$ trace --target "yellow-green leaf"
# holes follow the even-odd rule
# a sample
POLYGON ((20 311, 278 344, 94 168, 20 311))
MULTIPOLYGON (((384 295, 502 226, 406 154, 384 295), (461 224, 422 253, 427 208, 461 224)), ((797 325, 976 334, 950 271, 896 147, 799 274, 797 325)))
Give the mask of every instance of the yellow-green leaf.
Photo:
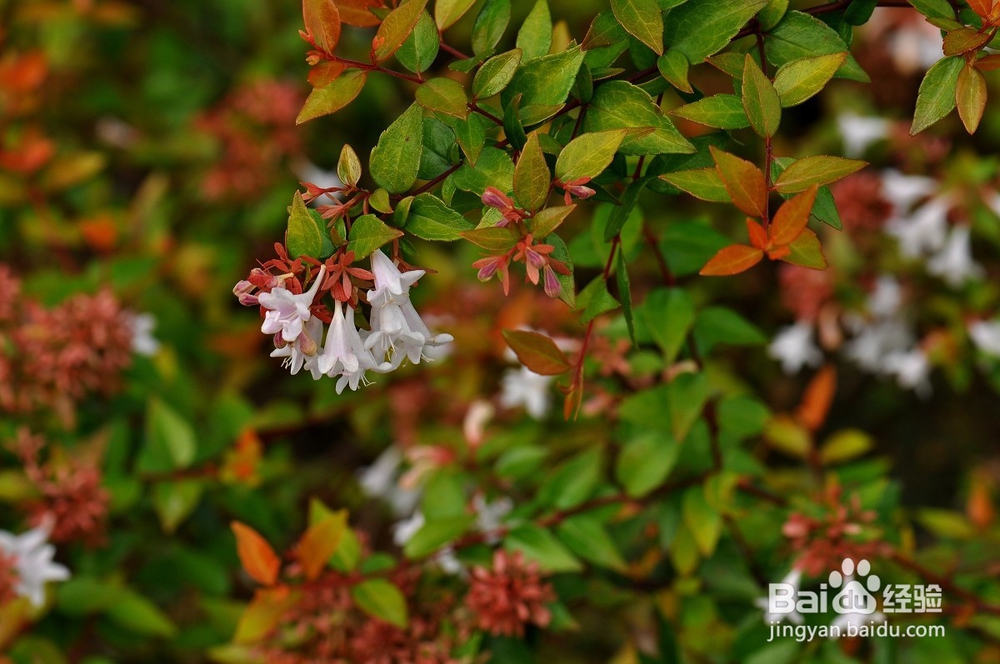
POLYGON ((804 102, 819 92, 829 81, 846 60, 848 52, 841 52, 796 60, 787 63, 779 68, 774 78, 774 87, 778 94, 783 107, 790 107, 804 102))
POLYGON ((475 4, 476 0, 436 0, 435 7, 435 18, 438 28, 443 31, 455 23, 475 4))
POLYGON ((363 88, 367 78, 367 72, 362 70, 350 70, 342 74, 337 78, 323 86, 312 90, 296 119, 296 124, 301 124, 309 120, 336 112, 343 108, 356 98, 363 88))
POLYGON ((960 118, 968 133, 972 134, 976 131, 984 112, 987 100, 987 87, 985 79, 981 72, 971 65, 967 64, 961 71, 958 76, 956 88, 956 102, 960 118))
POLYGON ((965 63, 964 59, 959 57, 945 57, 940 60, 929 69, 923 79, 919 88, 913 122, 910 131, 910 135, 915 135, 945 117, 956 106, 956 97, 957 79, 965 63))
POLYGON ((399 229, 390 227, 372 214, 368 214, 357 218, 353 221, 349 234, 348 243, 348 251, 354 252, 357 260, 366 257, 385 244, 403 234, 399 229))
POLYGON ((801 192, 814 185, 825 185, 841 179, 857 171, 866 166, 867 162, 831 156, 811 156, 798 160, 787 167, 779 176, 774 185, 778 192, 784 194, 801 192))
POLYGON ((573 367, 564 354, 549 337, 536 332, 521 330, 502 330, 503 336, 522 364, 533 372, 543 375, 560 375, 573 367))
POLYGON ((535 211, 542 207, 547 201, 551 183, 551 175, 543 154, 540 144, 538 132, 531 132, 516 164, 514 172, 513 188, 514 194, 520 204, 529 211, 535 211))
POLYGON ((628 32, 659 55, 663 55, 663 33, 664 27, 662 14, 658 0, 611 0, 611 8, 616 18, 628 32))
POLYGON ((469 111, 464 87, 458 82, 452 79, 444 77, 438 77, 430 80, 418 87, 416 93, 416 101, 426 109, 463 119, 467 117, 469 111))
POLYGON ((375 51, 375 57, 378 62, 386 61, 396 51, 413 31, 426 5, 429 0, 404 0, 399 6, 387 15, 380 25, 376 35, 379 44, 375 51))
POLYGON ((584 134, 570 141, 562 150, 557 159, 555 169, 556 177, 565 182, 581 179, 591 179, 601 173, 611 162, 615 154, 628 132, 624 128, 584 134))
POLYGON ((380 136, 378 143, 371 153, 369 165, 371 174, 376 183, 390 193, 400 194, 410 189, 417 179, 422 151, 423 125, 421 107, 417 104, 412 104, 409 109, 393 122, 380 136))
POLYGON ((294 195, 288 220, 285 243, 291 257, 307 256, 318 257, 323 248, 323 238, 319 228, 310 213, 304 202, 300 192, 296 191, 294 195))
POLYGON ((772 137, 780 124, 781 114, 781 103, 773 85, 749 53, 745 58, 742 91, 742 101, 744 109, 752 127, 757 134, 763 137, 772 137))

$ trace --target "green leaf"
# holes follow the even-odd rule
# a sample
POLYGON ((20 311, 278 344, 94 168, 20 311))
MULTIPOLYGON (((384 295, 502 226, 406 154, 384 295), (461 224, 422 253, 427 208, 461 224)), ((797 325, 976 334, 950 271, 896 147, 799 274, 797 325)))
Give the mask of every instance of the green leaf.
POLYGON ((765 76, 760 67, 748 53, 745 59, 742 92, 742 101, 744 109, 752 127, 757 134, 764 138, 772 137, 780 124, 781 114, 781 105, 779 97, 771 81, 765 76))
POLYGON ((867 162, 831 156, 813 156, 801 159, 788 166, 777 179, 773 187, 782 194, 802 192, 814 185, 825 185, 841 179, 863 168, 867 162))
POLYGON ((846 60, 848 52, 842 52, 795 60, 782 65, 777 71, 774 81, 774 87, 778 94, 783 107, 789 107, 797 105, 807 100, 822 90, 846 60))
POLYGON ((485 145, 486 137, 486 130, 491 122, 479 114, 470 113, 466 120, 453 123, 455 135, 469 165, 475 166, 485 145))
POLYGON ((760 345, 767 342, 767 337, 754 325, 732 310, 724 307, 707 307, 698 313, 693 331, 696 343, 702 354, 708 354, 713 347, 720 343, 739 346, 760 345))
POLYGON ((402 231, 388 226, 371 213, 357 218, 353 222, 349 233, 348 250, 354 252, 357 261, 368 256, 385 244, 403 235, 402 231))
POLYGON ((499 93, 509 84, 522 60, 522 50, 514 49, 491 58, 483 63, 477 72, 473 80, 473 97, 478 99, 491 97, 499 93))
POLYGON ((312 90, 297 117, 296 124, 301 124, 315 118, 336 112, 345 107, 359 95, 365 84, 367 77, 367 72, 362 70, 349 70, 324 86, 312 90))
POLYGON ((789 6, 789 0, 770 0, 765 8, 761 10, 757 15, 757 19, 762 30, 771 30, 781 19, 787 11, 789 6))
POLYGON ((521 237, 512 227, 497 227, 493 226, 475 229, 461 232, 461 236, 470 242, 495 254, 503 253, 511 249, 520 241, 521 237))
POLYGON ((984 113, 987 100, 987 85, 983 74, 973 66, 967 64, 958 75, 956 91, 956 101, 960 118, 968 134, 974 134, 984 113))
POLYGON ((611 7, 615 17, 628 32, 659 55, 663 55, 663 36, 664 26, 662 12, 657 0, 611 0, 611 7))
POLYGON ((917 134, 946 116, 956 106, 956 93, 958 77, 965 62, 962 57, 944 57, 933 65, 927 72, 920 85, 913 122, 910 131, 911 136, 917 134))
MULTIPOLYGON (((517 71, 510 83, 501 94, 503 105, 507 106, 516 94, 522 94, 522 109, 532 105, 543 106, 559 105, 565 103, 583 60, 584 54, 579 46, 573 46, 563 51, 549 55, 545 55, 527 61, 527 54, 523 57, 521 66, 517 71)), ((524 119, 525 124, 530 124, 529 119, 524 119)))
POLYGON ((700 416, 709 395, 709 388, 707 375, 703 372, 697 373, 682 373, 677 376, 667 385, 668 407, 670 415, 671 433, 675 440, 682 441, 686 438, 691 429, 700 416))
POLYGON ((508 345, 514 352, 521 364, 537 374, 546 375, 559 375, 566 372, 572 367, 565 355, 550 338, 540 333, 523 330, 502 330, 502 334, 508 345))
POLYGON ((689 67, 690 65, 686 57, 678 51, 669 51, 657 59, 657 67, 662 76, 673 86, 678 89, 689 94, 693 93, 693 89, 688 80, 689 67))
POLYGON ((409 559, 421 558, 432 553, 445 545, 450 543, 465 533, 471 527, 475 520, 474 515, 463 515, 444 519, 429 521, 407 541, 404 547, 404 553, 409 559))
POLYGON ((193 511, 200 501, 204 486, 200 480, 180 480, 169 482, 163 482, 156 485, 153 492, 153 504, 161 523, 161 527, 165 533, 172 534, 177 528, 193 511))
POLYGON ((518 33, 515 46, 523 52, 523 60, 526 62, 548 54, 552 43, 552 33, 553 27, 547 0, 538 0, 525 19, 518 33))
POLYGON ((323 236, 305 204, 300 192, 296 191, 294 195, 287 224, 285 243, 291 257, 307 256, 318 257, 323 249, 323 236))
POLYGON ((434 22, 428 13, 424 10, 420 15, 413 30, 396 52, 395 56, 406 69, 415 73, 421 73, 428 69, 437 57, 440 46, 440 35, 434 22))
POLYGON ((597 449, 590 449, 576 455, 563 463, 550 473, 538 491, 537 499, 540 504, 562 510, 574 507, 589 498, 600 479, 602 464, 601 451, 597 449))
POLYGON ((511 0, 487 0, 476 19, 473 28, 471 41, 474 54, 481 58, 491 54, 502 37, 510 19, 511 7, 511 0))
POLYGON ((539 142, 539 136, 537 132, 532 132, 528 137, 514 170, 513 185, 514 194, 520 204, 529 211, 534 211, 544 206, 548 198, 551 182, 551 175, 539 142))
POLYGON ((508 551, 521 551, 527 561, 535 561, 546 571, 551 573, 570 572, 576 572, 581 570, 582 566, 578 559, 549 531, 536 525, 528 524, 512 529, 505 539, 504 546, 508 551))
POLYGON ((559 539, 574 553, 584 559, 601 567, 619 571, 623 571, 627 566, 614 541, 608 533, 603 524, 596 518, 590 515, 580 515, 566 519, 556 527, 556 533, 559 539))
POLYGON ((530 229, 536 238, 545 238, 559 227, 565 219, 576 207, 574 204, 569 206, 559 206, 546 208, 538 212, 530 221, 530 229))
POLYGON ((817 236, 811 229, 805 228, 789 245, 790 253, 780 259, 790 264, 813 269, 826 269, 827 263, 817 236))
POLYGON ((684 4, 672 10, 666 15, 664 40, 670 50, 675 50, 684 55, 690 63, 697 64, 727 46, 732 39, 760 9, 767 5, 767 0, 743 0, 739 2, 720 2, 716 0, 689 0, 684 4))
POLYGON ((569 142, 559 154, 555 167, 555 174, 558 179, 565 183, 581 179, 589 180, 597 176, 609 165, 627 133, 625 129, 617 129, 583 134, 569 142))
POLYGON ((857 429, 843 429, 833 434, 825 441, 820 450, 820 459, 824 465, 840 463, 862 456, 872 448, 873 442, 871 435, 857 429))
POLYGON ((443 31, 455 23, 475 4, 476 0, 436 0, 435 5, 435 19, 439 30, 443 31))
POLYGON ((382 579, 370 579, 357 584, 351 588, 351 595, 358 607, 371 616, 401 628, 406 628, 408 621, 407 607, 405 598, 399 588, 389 581, 382 579))
POLYGON ((506 151, 491 146, 483 149, 474 166, 467 163, 454 173, 452 179, 456 187, 465 191, 469 191, 481 197, 487 186, 492 186, 506 193, 511 192, 513 185, 514 165, 506 151))
POLYGON ((695 149, 663 114, 650 95, 640 88, 625 81, 609 81, 597 87, 584 121, 584 132, 592 132, 625 129, 635 130, 621 142, 620 152, 626 155, 639 155, 673 153, 693 153, 695 149))
POLYGON ((149 600, 129 589, 120 588, 113 604, 106 608, 105 612, 108 618, 121 627, 136 634, 155 637, 168 638, 175 636, 177 628, 166 615, 149 600))
POLYGON ((356 153, 350 145, 345 144, 342 148, 337 167, 338 176, 345 185, 356 186, 362 174, 362 167, 359 159, 356 153))
POLYGON ((418 87, 415 96, 418 103, 428 110, 441 113, 463 119, 469 114, 465 89, 459 82, 449 78, 440 77, 431 79, 418 87))
POLYGON ((612 208, 605 227, 603 237, 606 242, 611 242, 615 236, 619 235, 636 207, 640 193, 650 181, 650 177, 644 177, 630 182, 621 197, 621 204, 612 208))
POLYGON ((682 506, 682 512, 684 523, 692 536, 700 554, 704 557, 710 557, 714 551, 722 530, 722 515, 709 504, 705 496, 705 488, 699 485, 687 489, 684 494, 682 506))
POLYGON ((694 303, 687 291, 680 288, 667 288, 650 291, 638 312, 655 343, 661 348, 666 363, 672 363, 683 346, 686 338, 695 321, 694 303))
POLYGON ((375 39, 381 39, 379 47, 375 49, 374 55, 377 62, 383 62, 396 52, 413 31, 424 10, 428 0, 405 0, 386 16, 379 26, 375 39))
POLYGON ((418 171, 418 179, 431 179, 437 177, 453 166, 458 157, 458 152, 455 148, 456 138, 454 131, 446 124, 436 117, 424 117, 423 121, 421 162, 418 171))
POLYGON ((709 225, 695 221, 676 221, 668 225, 659 244, 661 250, 672 273, 676 276, 685 276, 698 272, 706 262, 722 248, 730 244, 731 240, 714 229, 709 225))
MULTIPOLYGON (((413 104, 381 134, 378 143, 371 153, 370 160, 370 171, 377 184, 391 193, 403 193, 409 190, 417 180, 422 150, 422 133, 423 127, 421 106, 413 104)), ((406 0, 411 3, 416 0, 406 0)))
POLYGON ((611 10, 606 10, 598 13, 592 21, 583 41, 582 47, 588 51, 617 44, 628 39, 628 34, 611 10))
POLYGON ((644 431, 624 444, 616 462, 616 476, 630 496, 638 498, 659 486, 664 482, 675 465, 681 449, 676 440, 663 431, 644 431))
POLYGON ((511 147, 516 151, 523 149, 527 139, 520 109, 522 99, 522 95, 518 94, 513 97, 503 110, 503 120, 502 124, 505 137, 508 141, 511 147))
POLYGON ((716 168, 704 168, 687 171, 680 171, 672 173, 668 173, 658 176, 664 181, 669 183, 699 199, 712 202, 730 203, 732 200, 716 168))
POLYGON ((954 10, 948 0, 908 0, 920 13, 929 18, 933 18, 953 20, 955 17, 954 10))
POLYGON ((404 228, 408 232, 422 239, 433 241, 453 241, 460 238, 463 231, 469 231, 475 227, 473 223, 451 208, 438 198, 429 193, 423 193, 415 197, 410 207, 404 228))
POLYGON ((139 455, 137 467, 140 472, 167 472, 188 467, 194 460, 197 446, 194 430, 190 423, 159 399, 153 398, 148 403, 146 415, 146 438, 145 443, 139 455))
POLYGON ((634 325, 631 286, 623 251, 619 251, 616 259, 617 263, 616 270, 616 283, 630 340, 631 340, 634 346, 638 346, 634 325))
POLYGON ((604 313, 615 310, 619 307, 619 302, 609 293, 607 282, 600 276, 593 279, 578 295, 577 306, 583 309, 581 322, 586 323, 604 313))
POLYGON ((750 126, 750 121, 747 116, 742 100, 734 95, 721 93, 706 97, 693 103, 682 106, 671 111, 673 115, 708 126, 728 130, 744 128, 750 126))
MULTIPOLYGON (((783 18, 768 34, 764 41, 767 60, 778 67, 797 60, 823 55, 849 52, 848 46, 836 31, 815 17, 798 11, 788 11, 783 18)), ((868 76, 853 57, 848 54, 845 62, 838 70, 836 76, 862 82, 869 82, 868 76)))
POLYGON ((546 238, 546 242, 554 247, 554 252, 550 255, 557 260, 561 261, 569 270, 569 274, 557 273, 557 278, 561 287, 559 298, 565 302, 571 308, 575 307, 576 291, 574 275, 574 264, 568 248, 562 238, 553 233, 546 238))

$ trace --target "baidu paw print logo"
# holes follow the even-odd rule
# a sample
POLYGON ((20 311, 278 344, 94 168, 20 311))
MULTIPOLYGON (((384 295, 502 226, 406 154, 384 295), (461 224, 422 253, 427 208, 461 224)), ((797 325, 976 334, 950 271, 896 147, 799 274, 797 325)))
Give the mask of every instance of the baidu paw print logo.
POLYGON ((856 567, 854 561, 848 558, 843 560, 840 570, 833 570, 828 577, 828 585, 831 591, 836 591, 840 589, 831 601, 834 611, 840 614, 853 614, 870 615, 876 612, 877 608, 875 595, 881 587, 880 577, 871 573, 871 564, 866 560, 861 560, 856 567))

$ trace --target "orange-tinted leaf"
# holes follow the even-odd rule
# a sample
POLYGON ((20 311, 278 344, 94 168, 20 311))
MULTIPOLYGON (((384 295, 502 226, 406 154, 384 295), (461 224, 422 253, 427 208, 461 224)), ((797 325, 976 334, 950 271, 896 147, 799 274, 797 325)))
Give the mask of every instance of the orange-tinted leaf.
POLYGON ((974 61, 976 68, 982 71, 992 71, 1000 68, 1000 54, 991 54, 974 61))
POLYGON ((387 15, 380 25, 375 38, 375 56, 377 61, 381 62, 389 58, 403 43, 413 31, 426 5, 429 0, 404 0, 394 10, 387 15))
POLYGON ((383 8, 386 6, 383 0, 336 0, 340 14, 342 22, 351 26, 364 27, 370 27, 380 24, 380 19, 371 12, 368 8, 383 8))
POLYGON ((503 330, 502 334, 510 347, 515 353, 522 364, 533 372, 544 375, 559 375, 569 370, 571 365, 565 355, 549 337, 535 332, 520 330, 503 330))
POLYGON ((788 250, 784 256, 770 256, 775 259, 780 259, 790 264, 813 269, 826 269, 827 263, 817 236, 811 229, 805 228, 797 238, 789 245, 783 248, 788 250))
POLYGON ((331 55, 339 40, 341 31, 341 19, 338 9, 333 0, 303 0, 303 18, 306 32, 311 35, 317 47, 327 53, 331 55))
POLYGON ((756 265, 763 257, 763 251, 758 248, 745 245, 732 245, 719 250, 716 254, 701 270, 700 274, 704 276, 726 276, 740 273, 756 265))
POLYGON ((943 44, 943 50, 946 56, 951 56, 958 55, 979 49, 991 40, 991 31, 985 31, 981 32, 974 28, 970 27, 963 27, 950 32, 944 37, 943 44))
POLYGON ((977 14, 984 19, 989 17, 993 8, 994 3, 993 0, 968 0, 968 3, 971 9, 977 14))
POLYGON ((818 191, 818 186, 814 185, 808 189, 785 202, 778 210, 773 219, 770 228, 770 235, 772 244, 778 246, 791 244, 799 235, 806 226, 818 191))
POLYGON ((976 131, 984 112, 987 99, 987 87, 985 79, 981 72, 967 64, 958 75, 956 90, 956 103, 960 117, 968 133, 972 134, 976 131))
POLYGON ((310 68, 308 76, 308 81, 313 88, 321 88, 335 80, 346 69, 346 65, 340 62, 330 61, 323 61, 310 68))
POLYGON ((313 89, 296 119, 296 124, 301 124, 309 120, 338 111, 354 100, 364 87, 367 77, 367 72, 355 69, 344 73, 324 86, 313 89))
POLYGON ((791 252, 789 245, 780 245, 767 250, 767 256, 772 260, 777 260, 782 259, 789 255, 791 252))
POLYGON ((280 566, 280 559, 264 538, 253 529, 237 521, 231 522, 231 528, 237 540, 237 551, 243 567, 252 578, 263 585, 270 586, 275 583, 280 566))
POLYGON ((277 625, 282 615, 297 602, 300 597, 299 593, 291 592, 287 586, 271 589, 261 589, 256 592, 254 598, 239 618, 233 640, 236 644, 251 644, 259 641, 270 633, 277 625))
POLYGON ((746 223, 749 236, 752 246, 762 250, 766 248, 768 242, 767 237, 767 233, 760 223, 751 218, 747 218, 746 223))
POLYGON ((308 528, 300 541, 297 551, 306 579, 313 580, 318 577, 322 570, 339 546, 347 527, 347 511, 341 511, 329 515, 321 519, 308 528))
POLYGON ((799 421, 810 431, 817 431, 825 421, 836 390, 836 372, 834 366, 827 364, 813 378, 806 389, 796 414, 799 421))
POLYGON ((710 149, 716 164, 716 168, 726 190, 729 194, 737 208, 749 215, 758 218, 763 216, 767 199, 767 188, 763 174, 754 164, 733 155, 717 149, 713 145, 710 149))

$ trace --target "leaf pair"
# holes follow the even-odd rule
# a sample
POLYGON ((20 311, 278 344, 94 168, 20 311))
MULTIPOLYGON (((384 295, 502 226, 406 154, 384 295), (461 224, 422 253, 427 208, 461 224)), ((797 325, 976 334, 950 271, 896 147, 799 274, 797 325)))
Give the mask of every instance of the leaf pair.
POLYGON ((751 245, 731 245, 720 250, 700 271, 701 276, 727 276, 743 272, 760 262, 766 254, 771 260, 781 260, 796 265, 818 269, 826 268, 826 263, 816 233, 806 228, 819 186, 813 185, 804 192, 790 199, 780 208, 767 228, 749 217, 746 221, 751 245))

